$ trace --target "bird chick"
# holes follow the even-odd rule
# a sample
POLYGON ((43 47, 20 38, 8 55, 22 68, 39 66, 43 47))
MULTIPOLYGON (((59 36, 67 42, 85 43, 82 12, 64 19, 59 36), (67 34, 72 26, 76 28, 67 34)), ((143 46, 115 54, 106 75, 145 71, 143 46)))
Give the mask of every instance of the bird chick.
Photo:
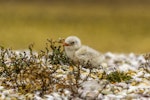
POLYGON ((81 42, 79 38, 75 36, 70 36, 66 38, 64 44, 64 46, 66 54, 68 57, 69 58, 75 62, 78 62, 83 65, 87 65, 87 64, 91 66, 92 67, 100 67, 101 64, 104 58, 99 52, 87 46, 81 44, 81 42))

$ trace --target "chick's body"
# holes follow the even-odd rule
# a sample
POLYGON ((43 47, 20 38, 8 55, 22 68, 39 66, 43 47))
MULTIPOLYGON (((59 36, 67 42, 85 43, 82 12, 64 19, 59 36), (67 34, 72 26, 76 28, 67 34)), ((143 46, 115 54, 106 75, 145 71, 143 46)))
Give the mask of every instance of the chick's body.
POLYGON ((75 36, 71 36, 65 39, 65 43, 64 43, 66 55, 75 62, 78 62, 82 64, 82 65, 86 65, 88 64, 92 66, 93 67, 99 67, 103 59, 103 56, 97 51, 87 46, 83 45, 81 45, 81 42, 79 38, 75 36))

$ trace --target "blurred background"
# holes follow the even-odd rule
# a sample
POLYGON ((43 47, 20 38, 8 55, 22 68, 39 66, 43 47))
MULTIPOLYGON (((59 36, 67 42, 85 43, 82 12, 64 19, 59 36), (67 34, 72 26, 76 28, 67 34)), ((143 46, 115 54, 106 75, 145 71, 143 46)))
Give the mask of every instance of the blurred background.
POLYGON ((71 35, 75 35, 79 37, 82 41, 82 43, 92 47, 104 53, 110 51, 116 53, 128 53, 132 52, 137 53, 145 53, 150 51, 150 44, 149 46, 150 40, 150 0, 0 0, 0 45, 7 47, 11 47, 14 49, 27 49, 29 44, 34 43, 35 45, 35 50, 39 50, 45 48, 46 39, 58 39, 59 37, 64 38, 71 35))

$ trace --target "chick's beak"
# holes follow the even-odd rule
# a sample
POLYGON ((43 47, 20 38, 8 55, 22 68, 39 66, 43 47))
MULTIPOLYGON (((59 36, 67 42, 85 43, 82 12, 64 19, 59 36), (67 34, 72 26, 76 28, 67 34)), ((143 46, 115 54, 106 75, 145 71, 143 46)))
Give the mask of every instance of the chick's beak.
POLYGON ((70 46, 70 45, 64 42, 63 45, 64 46, 70 46))

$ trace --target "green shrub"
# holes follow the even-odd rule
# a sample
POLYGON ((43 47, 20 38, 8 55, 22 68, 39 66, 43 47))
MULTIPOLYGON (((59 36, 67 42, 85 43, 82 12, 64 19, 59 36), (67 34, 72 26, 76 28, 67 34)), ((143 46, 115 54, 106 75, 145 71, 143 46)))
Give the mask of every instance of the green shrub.
POLYGON ((128 73, 118 71, 114 71, 114 72, 109 73, 111 74, 106 75, 106 79, 113 83, 118 82, 126 81, 124 82, 126 82, 130 80, 131 78, 132 80, 132 77, 128 75, 126 74, 128 73))

